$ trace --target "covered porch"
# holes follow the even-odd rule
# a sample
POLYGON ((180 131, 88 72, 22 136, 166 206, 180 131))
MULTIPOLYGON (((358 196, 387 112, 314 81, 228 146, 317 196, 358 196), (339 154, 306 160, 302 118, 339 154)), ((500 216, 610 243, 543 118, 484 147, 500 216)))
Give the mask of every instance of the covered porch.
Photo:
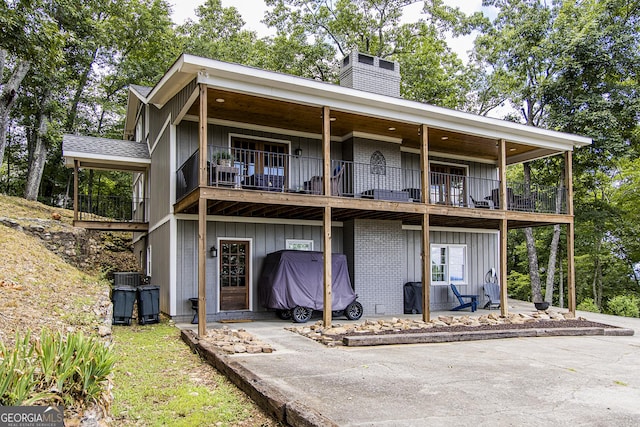
POLYGON ((97 230, 128 231, 139 232, 148 230, 148 206, 146 192, 146 182, 151 161, 146 143, 73 135, 63 135, 63 156, 67 167, 74 168, 74 189, 73 194, 74 226, 97 230), (105 196, 90 190, 80 195, 79 171, 85 169, 104 171, 119 171, 131 175, 132 188, 130 194, 126 196, 105 196))

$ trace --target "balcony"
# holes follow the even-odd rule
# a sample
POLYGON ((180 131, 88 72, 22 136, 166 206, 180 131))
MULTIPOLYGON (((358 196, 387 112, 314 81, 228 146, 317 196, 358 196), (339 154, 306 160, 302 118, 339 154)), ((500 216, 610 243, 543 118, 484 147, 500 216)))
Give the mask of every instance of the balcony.
MULTIPOLYGON (((323 159, 289 154, 227 147, 209 147, 209 159, 207 163, 207 182, 209 187, 223 187, 241 190, 324 195, 323 176, 323 159)), ((379 200, 408 203, 420 203, 422 198, 421 170, 368 164, 342 160, 331 160, 330 192, 333 197, 379 200)), ((499 181, 462 175, 430 172, 428 203, 442 206, 481 209, 500 209, 499 181)), ((507 190, 507 210, 536 213, 566 213, 566 191, 552 187, 532 186, 528 189, 521 183, 509 182, 507 190)), ((178 201, 198 187, 199 152, 194 152, 178 169, 176 175, 176 196, 178 201)))
POLYGON ((78 205, 77 220, 73 222, 75 225, 90 229, 129 231, 143 231, 148 229, 148 225, 146 212, 147 200, 142 198, 134 198, 130 196, 125 197, 115 196, 85 195, 78 195, 78 205))

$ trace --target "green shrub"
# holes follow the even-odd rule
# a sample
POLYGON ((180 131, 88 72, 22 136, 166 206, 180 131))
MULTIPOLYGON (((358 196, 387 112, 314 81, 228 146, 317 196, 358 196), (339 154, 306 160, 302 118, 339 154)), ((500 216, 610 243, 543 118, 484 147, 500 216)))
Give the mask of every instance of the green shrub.
POLYGON ((90 402, 108 403, 106 388, 116 358, 110 348, 94 338, 86 337, 81 332, 70 334, 65 338, 61 333, 43 330, 39 339, 32 341, 29 333, 23 337, 16 336, 14 347, 8 349, 0 342, 0 405, 28 405, 38 402, 43 403, 62 402, 66 405, 83 406, 90 402))
POLYGON ((36 371, 37 364, 35 359, 33 346, 30 342, 30 333, 22 337, 16 336, 15 343, 13 348, 8 348, 0 341, 0 406, 16 406, 33 404, 39 400, 49 398, 53 396, 51 393, 39 393, 35 392, 37 384, 36 371))
POLYGON ((584 298, 577 306, 577 310, 598 313, 600 312, 600 310, 592 298, 584 298))
POLYGON ((523 274, 516 271, 511 271, 508 276, 507 285, 508 293, 511 298, 513 298, 525 301, 529 301, 531 298, 531 283, 530 278, 528 274, 523 274))
POLYGON ((608 313, 615 315, 629 317, 640 317, 640 299, 634 296, 622 295, 617 295, 609 300, 607 304, 608 313))

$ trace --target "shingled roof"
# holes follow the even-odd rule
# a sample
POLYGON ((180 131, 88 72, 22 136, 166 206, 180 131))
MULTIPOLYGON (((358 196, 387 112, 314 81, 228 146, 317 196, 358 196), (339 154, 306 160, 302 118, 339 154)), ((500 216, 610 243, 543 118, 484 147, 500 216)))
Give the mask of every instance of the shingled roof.
POLYGON ((78 160, 86 167, 105 167, 108 165, 121 165, 125 169, 145 169, 150 163, 150 154, 146 143, 140 142, 86 136, 70 135, 63 135, 63 156, 67 165, 72 167, 74 160, 78 160))

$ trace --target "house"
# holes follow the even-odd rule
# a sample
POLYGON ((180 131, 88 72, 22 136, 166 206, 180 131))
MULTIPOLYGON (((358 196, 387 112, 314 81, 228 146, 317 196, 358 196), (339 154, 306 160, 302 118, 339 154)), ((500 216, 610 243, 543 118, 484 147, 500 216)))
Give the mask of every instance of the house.
MULTIPOLYGON (((455 303, 449 284, 454 283, 463 293, 482 295, 485 273, 494 267, 501 285, 502 311, 506 315, 507 229, 561 224, 567 228, 569 309, 575 311, 573 252, 572 150, 591 143, 590 139, 405 100, 399 97, 399 64, 356 52, 343 59, 340 86, 190 55, 182 55, 153 88, 130 86, 124 141, 65 135, 62 153, 69 167, 121 170, 133 173, 134 186, 127 219, 107 222, 103 216, 93 217, 88 207, 97 205, 79 194, 75 179, 74 208, 76 224, 90 228, 134 231, 136 253, 153 284, 159 285, 161 310, 177 320, 189 320, 192 314, 189 298, 199 297, 200 334, 206 321, 273 315, 258 305, 256 283, 266 254, 285 248, 323 250, 325 267, 324 301, 331 301, 331 253, 346 253, 351 281, 367 314, 394 315, 403 314, 403 285, 407 282, 423 282, 423 318, 429 319, 430 310, 452 308, 455 303), (549 156, 562 156, 566 171, 566 184, 559 189, 506 181, 506 166, 549 156)), ((331 311, 324 312, 324 323, 331 323, 331 311)))

